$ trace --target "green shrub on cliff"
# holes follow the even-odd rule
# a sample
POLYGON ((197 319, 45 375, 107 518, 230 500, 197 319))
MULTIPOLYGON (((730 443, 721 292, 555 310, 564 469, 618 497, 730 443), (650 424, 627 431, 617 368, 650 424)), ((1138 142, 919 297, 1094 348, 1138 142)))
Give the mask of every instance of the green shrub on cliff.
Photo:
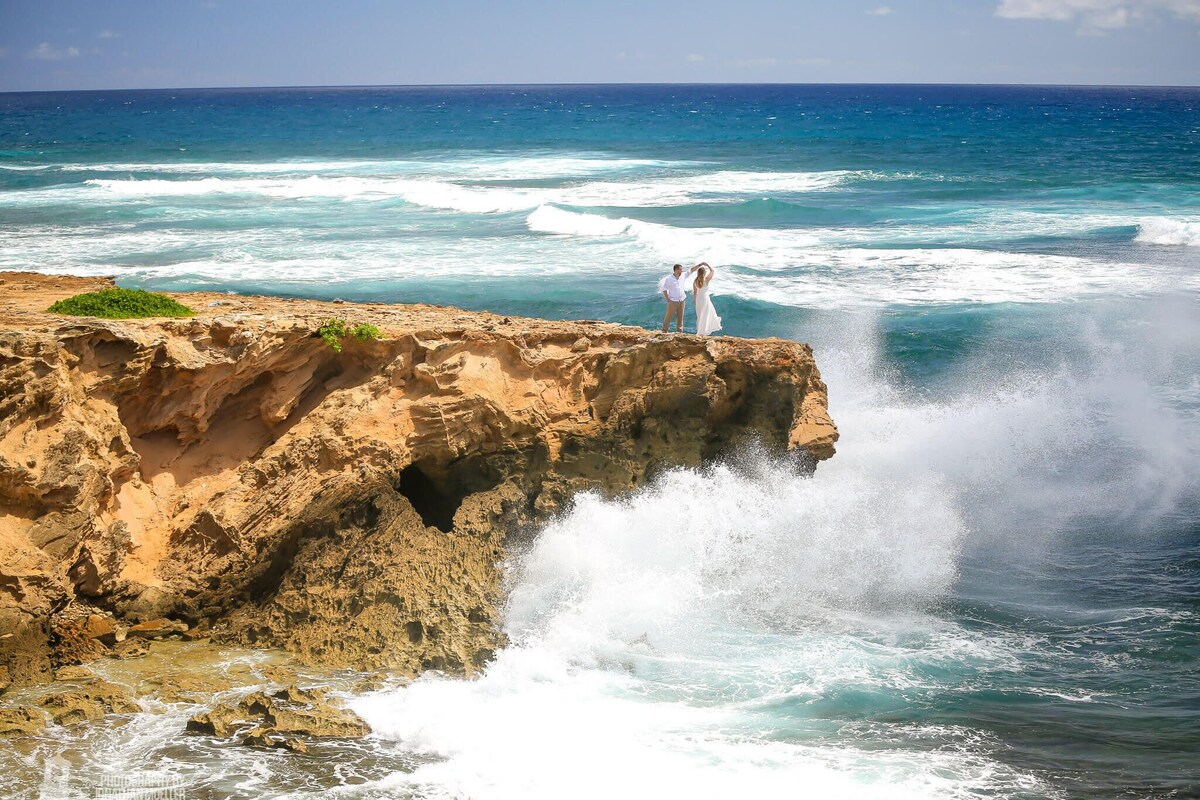
POLYGON ((317 329, 317 334, 336 352, 340 352, 342 348, 340 341, 346 334, 346 321, 336 318, 331 318, 317 329))
POLYGON ((382 338, 381 332, 376 326, 365 323, 361 323, 353 326, 350 330, 350 335, 359 341, 376 340, 382 338))
POLYGON ((345 320, 337 318, 329 318, 316 332, 336 353, 342 350, 341 340, 348 336, 360 341, 375 340, 382 338, 382 334, 376 326, 365 323, 356 324, 352 326, 345 320))
POLYGON ((157 317, 188 317, 195 313, 192 309, 164 295, 141 290, 115 287, 70 297, 56 302, 47 310, 51 313, 117 319, 157 317))

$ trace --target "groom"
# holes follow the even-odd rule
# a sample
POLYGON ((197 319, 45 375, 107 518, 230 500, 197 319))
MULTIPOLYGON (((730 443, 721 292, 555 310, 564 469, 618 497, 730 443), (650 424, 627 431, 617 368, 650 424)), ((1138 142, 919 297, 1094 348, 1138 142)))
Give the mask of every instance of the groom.
POLYGON ((681 264, 675 264, 672 273, 663 280, 662 291, 667 304, 666 311, 662 326, 662 331, 667 333, 672 316, 676 321, 676 332, 681 334, 683 327, 685 300, 685 283, 683 279, 683 269, 681 264))

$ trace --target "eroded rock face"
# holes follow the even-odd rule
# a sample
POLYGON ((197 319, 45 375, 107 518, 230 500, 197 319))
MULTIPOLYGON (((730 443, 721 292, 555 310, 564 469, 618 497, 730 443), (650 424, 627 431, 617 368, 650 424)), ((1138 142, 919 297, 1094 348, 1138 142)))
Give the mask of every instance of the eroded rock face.
MULTIPOLYGON (((831 456, 838 432, 826 413, 826 393, 808 347, 791 341, 664 336, 620 325, 526 320, 423 306, 365 306, 222 296, 179 296, 201 314, 191 319, 111 321, 54 317, 40 311, 59 298, 100 287, 105 281, 7 274, 0 298, 0 661, 15 684, 43 678, 65 658, 52 658, 58 614, 82 600, 163 635, 211 626, 215 640, 284 647, 311 661, 336 666, 472 672, 503 644, 496 625, 500 561, 507 533, 562 508, 577 491, 628 492, 670 466, 699 464, 751 440, 809 463, 831 456), (380 327, 382 341, 348 341, 338 354, 313 334, 332 315, 380 327)), ((70 631, 84 661, 115 635, 101 620, 82 620, 70 631)))
POLYGON ((327 698, 320 689, 300 689, 294 685, 270 695, 260 692, 254 692, 237 701, 220 704, 191 718, 186 725, 187 731, 221 738, 242 737, 242 744, 267 747, 285 747, 297 751, 305 750, 304 739, 323 738, 361 738, 370 733, 370 729, 358 715, 327 698))

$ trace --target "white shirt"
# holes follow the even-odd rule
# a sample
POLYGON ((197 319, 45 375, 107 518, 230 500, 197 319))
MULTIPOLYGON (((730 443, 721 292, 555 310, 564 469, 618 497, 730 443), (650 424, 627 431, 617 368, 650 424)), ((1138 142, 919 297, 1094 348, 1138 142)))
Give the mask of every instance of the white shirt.
POLYGON ((681 274, 678 278, 672 273, 665 278, 662 284, 663 290, 667 292, 667 296, 670 301, 677 302, 685 300, 685 274, 681 274))

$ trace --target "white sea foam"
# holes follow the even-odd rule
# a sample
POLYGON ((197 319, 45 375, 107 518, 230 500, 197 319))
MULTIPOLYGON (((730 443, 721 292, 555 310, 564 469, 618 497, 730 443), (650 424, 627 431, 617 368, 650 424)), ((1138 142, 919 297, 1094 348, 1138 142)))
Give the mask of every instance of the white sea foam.
POLYGON ((826 232, 814 231, 678 227, 558 209, 547 205, 532 212, 527 221, 530 231, 587 237, 626 237, 661 260, 708 261, 721 268, 732 264, 713 285, 713 292, 786 305, 817 307, 846 307, 894 304, 1044 302, 1115 292, 1149 292, 1172 287, 1171 271, 1154 266, 1102 261, 1078 257, 959 248, 880 249, 830 246, 826 232))
POLYGON ((616 236, 628 233, 634 228, 645 224, 626 218, 614 219, 595 214, 587 214, 568 211, 549 205, 541 205, 527 217, 528 228, 533 232, 569 235, 594 236, 616 236))
POLYGON ((797 785, 838 797, 958 797, 1028 781, 980 752, 896 748, 884 753, 857 747, 851 736, 833 748, 820 741, 822 726, 803 714, 779 718, 776 706, 789 696, 812 699, 850 688, 914 686, 914 667, 960 656, 954 632, 913 646, 870 642, 840 628, 864 614, 899 613, 902 620, 947 589, 956 572, 956 551, 963 529, 939 479, 895 483, 889 478, 860 474, 853 481, 797 478, 782 467, 761 463, 747 473, 719 467, 703 472, 676 471, 624 502, 583 496, 568 515, 547 527, 516 565, 505 628, 513 643, 478 681, 464 683, 427 678, 402 691, 356 699, 355 706, 379 733, 441 760, 373 786, 382 791, 416 787, 435 796, 554 798, 786 796, 797 785), (782 723, 788 736, 770 735, 782 723))
POLYGON ((589 176, 606 173, 654 169, 696 168, 699 162, 619 158, 602 154, 556 155, 457 155, 453 158, 432 160, 410 159, 382 160, 282 160, 266 162, 133 162, 62 164, 18 168, 23 169, 56 169, 66 172, 148 173, 196 175, 250 175, 315 173, 324 175, 357 174, 373 175, 404 174, 445 175, 497 180, 515 180, 589 176))
POLYGON ((1136 237, 1136 241, 1147 244, 1158 245, 1191 246, 1200 246, 1200 220, 1186 220, 1163 217, 1142 220, 1138 225, 1139 231, 1136 237))
MULTIPOLYGON (((451 182, 424 177, 409 178, 311 175, 306 177, 270 178, 209 177, 198 179, 89 179, 83 185, 107 194, 126 198, 197 197, 212 195, 244 195, 294 199, 309 198, 374 199, 396 197, 417 205, 467 213, 502 213, 534 209, 548 203, 581 206, 652 207, 675 205, 692 202, 727 202, 762 193, 801 193, 829 189, 843 181, 843 173, 760 173, 727 171, 689 177, 656 179, 652 181, 594 181, 566 187, 540 188, 502 187, 451 182)), ((41 194, 74 191, 57 187, 9 195, 9 202, 20 202, 22 194, 35 203, 41 194)))
MULTIPOLYGON (((631 230, 655 231, 662 237, 690 237, 701 242, 707 239, 727 235, 742 239, 837 246, 888 244, 903 246, 923 244, 961 246, 1034 237, 1058 237, 1086 235, 1101 230, 1122 227, 1134 227, 1134 220, 1127 216, 1107 214, 1068 214, 1041 212, 999 211, 985 206, 961 210, 933 222, 896 222, 885 225, 863 226, 844 225, 795 229, 675 227, 645 223, 625 226, 631 230)), ((591 234, 591 230, 608 230, 599 223, 593 226, 583 219, 558 227, 547 225, 544 217, 533 230, 584 236, 612 234, 591 234)), ((572 214, 608 220, 609 216, 594 212, 572 211, 572 214)), ((584 206, 606 204, 577 202, 571 205, 584 206)), ((564 222, 572 218, 559 215, 558 219, 564 222)))
POLYGON ((81 274, 134 273, 145 277, 192 276, 219 282, 237 280, 321 282, 445 280, 470 277, 531 279, 575 275, 582 263, 592 270, 641 280, 650 296, 665 262, 704 259, 718 266, 714 294, 795 307, 836 308, 959 303, 1055 302, 1114 293, 1152 293, 1184 287, 1177 270, 1163 266, 1118 263, 1076 257, 966 249, 885 249, 827 247, 811 240, 808 234, 774 231, 705 229, 693 230, 571 212, 547 206, 530 215, 530 228, 555 235, 479 237, 430 237, 398 220, 385 237, 368 229, 340 237, 314 238, 303 228, 289 226, 226 230, 95 228, 73 229, 0 230, 0 269, 30 269, 81 274))
MULTIPOLYGON (((1030 653, 1045 652, 1045 643, 1014 633, 971 630, 924 613, 953 586, 965 537, 992 512, 1019 516, 1024 537, 1013 546, 1030 548, 1030 528, 1051 536, 1065 504, 1078 514, 1131 501, 1103 483, 1081 494, 1054 477, 1060 468, 1098 460, 1128 477, 1159 459, 1157 438, 1125 464, 1120 454, 1102 455, 1121 431, 1113 417, 1145 417, 1147 407, 1111 392, 1111 370, 1102 362, 1113 341, 1097 347, 1097 362, 1078 365, 1083 374, 1011 377, 1019 391, 972 365, 960 395, 932 403, 880 380, 876 320, 841 316, 818 347, 844 435, 838 455, 806 480, 764 461, 741 467, 673 472, 623 502, 585 495, 515 560, 505 623, 511 644, 476 682, 422 679, 406 689, 356 699, 355 706, 381 735, 439 760, 372 785, 371 791, 408 791, 444 797, 664 797, 788 796, 800 784, 815 794, 843 797, 1055 796, 1055 789, 992 756, 1004 747, 979 730, 893 725, 881 720, 845 724, 842 715, 862 716, 862 702, 903 703, 906 692, 944 693, 962 690, 963 684, 1023 686, 1045 674, 1042 664, 1026 679, 1030 653), (1008 498, 1040 481, 1055 484, 1015 512, 1008 498), (1113 413, 1095 414, 1097 402, 1113 413)), ((1099 695, 1033 684, 1042 693, 1081 703, 1099 695)), ((992 374, 1012 368, 992 363, 992 374)))

